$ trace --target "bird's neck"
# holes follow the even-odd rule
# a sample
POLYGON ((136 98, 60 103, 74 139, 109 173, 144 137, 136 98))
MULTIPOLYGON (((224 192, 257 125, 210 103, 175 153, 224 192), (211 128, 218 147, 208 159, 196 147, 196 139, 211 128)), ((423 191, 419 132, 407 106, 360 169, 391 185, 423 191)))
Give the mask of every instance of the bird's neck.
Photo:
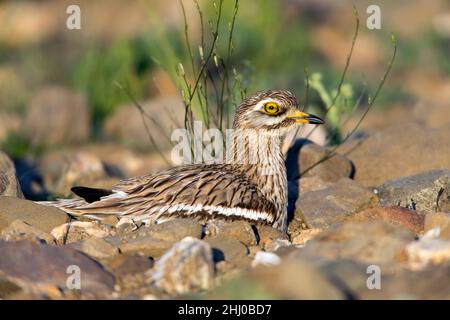
POLYGON ((246 175, 258 188, 262 194, 276 205, 277 210, 285 212, 287 204, 287 184, 286 171, 282 147, 284 136, 273 130, 269 131, 261 130, 234 130, 231 136, 231 141, 227 156, 227 162, 234 165, 246 175))

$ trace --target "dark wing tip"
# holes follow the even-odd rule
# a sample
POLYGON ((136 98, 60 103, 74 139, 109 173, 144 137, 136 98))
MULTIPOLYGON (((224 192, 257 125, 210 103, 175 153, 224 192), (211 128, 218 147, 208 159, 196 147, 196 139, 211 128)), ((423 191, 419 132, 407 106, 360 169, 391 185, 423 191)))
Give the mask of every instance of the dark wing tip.
POLYGON ((97 201, 99 201, 101 197, 107 196, 112 194, 114 192, 111 190, 96 188, 92 188, 79 186, 71 187, 71 191, 77 195, 78 196, 84 199, 86 202, 91 203, 97 201))

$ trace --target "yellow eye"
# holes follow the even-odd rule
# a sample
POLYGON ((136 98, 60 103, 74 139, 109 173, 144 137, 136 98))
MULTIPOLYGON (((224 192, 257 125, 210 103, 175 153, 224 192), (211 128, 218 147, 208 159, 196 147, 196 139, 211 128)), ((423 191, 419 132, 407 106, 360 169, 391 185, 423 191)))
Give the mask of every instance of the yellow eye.
POLYGON ((276 103, 272 102, 269 102, 264 105, 264 110, 267 114, 272 115, 278 114, 280 112, 280 108, 279 107, 276 103))

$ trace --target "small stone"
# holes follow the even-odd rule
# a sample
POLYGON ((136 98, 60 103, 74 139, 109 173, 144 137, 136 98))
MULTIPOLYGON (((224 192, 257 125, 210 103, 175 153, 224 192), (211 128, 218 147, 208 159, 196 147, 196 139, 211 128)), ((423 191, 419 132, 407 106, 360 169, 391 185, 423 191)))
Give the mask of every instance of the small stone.
MULTIPOLYGON (((44 182, 47 190, 53 193, 63 195, 72 195, 70 191, 71 187, 78 185, 87 185, 95 187, 100 187, 97 182, 104 179, 108 180, 108 175, 104 165, 100 159, 95 155, 86 151, 71 152, 59 151, 50 152, 45 154, 39 158, 38 168, 43 177, 44 182)), ((111 180, 111 184, 104 187, 109 187, 115 183, 111 180)))
POLYGON ((274 266, 280 264, 281 260, 279 256, 274 253, 259 251, 261 252, 257 252, 252 262, 251 267, 255 267, 259 265, 270 266, 274 266))
POLYGON ((16 294, 21 291, 21 287, 19 286, 13 281, 8 280, 6 277, 0 276, 0 299, 4 299, 8 297, 9 296, 16 294))
POLYGON ((303 194, 310 191, 314 191, 324 189, 328 187, 332 186, 333 182, 325 181, 320 178, 315 176, 311 177, 306 176, 308 177, 302 177, 299 181, 300 190, 300 194, 303 194))
POLYGON ((55 228, 51 232, 56 241, 59 245, 72 243, 89 239, 93 237, 102 238, 113 235, 114 231, 110 226, 103 224, 97 221, 71 221, 73 222, 66 223, 55 228))
POLYGON ((367 209, 361 212, 359 212, 349 217, 349 220, 354 221, 377 220, 384 221, 392 224, 401 226, 406 228, 412 232, 416 234, 422 233, 424 230, 424 224, 425 216, 415 211, 400 207, 396 206, 389 207, 376 207, 367 209))
POLYGON ((218 236, 205 239, 205 240, 212 248, 214 261, 216 262, 224 260, 233 264, 238 267, 246 267, 250 265, 251 259, 248 255, 248 250, 246 246, 236 239, 227 237, 218 236))
POLYGON ((289 240, 283 239, 276 239, 274 240, 269 242, 264 246, 264 250, 269 252, 273 252, 278 250, 281 248, 289 247, 293 245, 292 244, 289 240))
POLYGON ((45 232, 51 232, 52 229, 57 226, 67 222, 69 220, 69 216, 64 212, 58 208, 40 205, 31 201, 20 199, 13 197, 0 196, 0 232, 16 220, 21 220, 45 232))
POLYGON ((146 256, 157 257, 161 256, 166 251, 171 248, 173 244, 179 241, 185 237, 190 237, 201 238, 202 234, 202 226, 197 222, 190 219, 175 219, 159 224, 155 224, 140 228, 132 233, 128 233, 112 238, 106 239, 107 241, 117 243, 120 249, 123 254, 130 254, 139 253, 146 256))
POLYGON ((8 156, 0 150, 0 196, 9 196, 13 197, 24 198, 23 194, 21 190, 20 185, 17 179, 16 172, 14 164, 8 156))
POLYGON ((431 229, 422 237, 418 240, 410 243, 406 248, 406 253, 407 253, 410 265, 414 269, 422 269, 430 264, 439 264, 450 261, 450 241, 437 238, 439 237, 439 231, 435 232, 436 229, 431 229))
POLYGON ((123 277, 130 274, 140 274, 146 272, 153 267, 154 263, 154 259, 138 255, 119 255, 115 255, 101 262, 117 277, 123 277))
POLYGON ((36 228, 30 225, 25 222, 20 220, 16 220, 3 230, 0 235, 0 239, 7 241, 15 241, 24 240, 33 242, 38 243, 55 244, 55 240, 52 235, 36 228))
POLYGON ((410 242, 414 240, 414 235, 407 229, 384 222, 383 221, 370 221, 354 222, 350 221, 339 224, 319 234, 312 240, 306 243, 304 247, 295 251, 292 256, 301 256, 306 255, 331 259, 354 259, 366 263, 385 265, 391 265, 397 262, 403 262, 402 257, 405 248, 410 242))
POLYGON ((34 288, 57 287, 59 292, 69 293, 73 290, 67 287, 68 281, 68 277, 75 274, 73 270, 80 270, 81 276, 80 289, 75 291, 82 295, 87 294, 105 298, 110 294, 114 287, 114 277, 102 268, 101 265, 84 254, 73 249, 66 247, 50 246, 42 244, 36 244, 26 241, 5 242, 0 240, 0 250, 2 257, 0 260, 0 273, 21 287, 30 289, 34 288))
POLYGON ((321 233, 323 231, 320 229, 314 228, 312 229, 305 229, 296 235, 292 237, 292 244, 297 246, 300 245, 305 245, 307 241, 308 241, 312 239, 317 235, 321 233))
POLYGON ((279 265, 273 266, 258 266, 242 273, 217 287, 207 295, 207 299, 344 299, 345 295, 327 275, 319 270, 312 264, 308 261, 304 260, 282 261, 279 265))
MULTIPOLYGON (((450 124, 447 124, 433 130, 416 122, 406 121, 399 125, 400 118, 393 125, 381 130, 378 130, 364 140, 352 139, 340 147, 341 152, 348 152, 348 158, 355 164, 355 180, 365 186, 369 187, 383 184, 386 180, 419 174, 431 170, 439 168, 450 168, 450 150, 448 147, 448 138, 450 135, 450 124)), ((408 108, 406 115, 411 116, 411 110, 408 108)), ((388 204, 393 205, 398 205, 396 202, 388 204)), ((386 121, 385 114, 382 121, 386 121)))
POLYGON ((249 253, 248 254, 250 257, 254 258, 254 257, 258 252, 262 251, 262 248, 260 246, 254 245, 256 246, 249 246, 248 249, 249 253))
POLYGON ((190 237, 186 237, 181 241, 177 243, 157 261, 151 274, 151 283, 156 287, 170 294, 183 294, 194 291, 201 290, 205 290, 210 288, 213 282, 214 270, 211 247, 204 241, 190 237))
POLYGON ((449 239, 450 241, 450 213, 444 212, 440 212, 436 213, 430 213, 426 214, 425 219, 425 232, 435 228, 439 228, 440 230, 440 237, 445 239, 449 239))
POLYGON ((83 252, 88 255, 94 259, 105 259, 119 254, 118 248, 110 244, 101 238, 91 237, 80 244, 79 250, 83 252))
POLYGON ((389 180, 379 187, 379 191, 380 203, 385 206, 394 205, 405 207, 414 210, 418 210, 426 212, 446 211, 450 209, 450 170, 434 170, 410 176, 389 180))
POLYGON ((230 222, 224 221, 216 221, 212 222, 208 222, 207 227, 207 232, 213 236, 219 236, 235 238, 236 239, 248 246, 252 246, 257 244, 257 239, 252 227, 249 222, 243 221, 234 221, 230 222))
POLYGON ((264 248, 267 245, 271 242, 278 239, 285 240, 289 240, 289 237, 286 233, 272 227, 266 225, 262 225, 257 227, 257 229, 259 237, 259 245, 264 248))
POLYGON ((326 229, 333 224, 342 220, 355 213, 378 204, 378 199, 376 195, 367 189, 361 186, 353 180, 345 178, 338 181, 330 187, 324 189, 308 192, 300 196, 296 203, 296 211, 294 220, 299 219, 303 221, 310 228, 326 229))

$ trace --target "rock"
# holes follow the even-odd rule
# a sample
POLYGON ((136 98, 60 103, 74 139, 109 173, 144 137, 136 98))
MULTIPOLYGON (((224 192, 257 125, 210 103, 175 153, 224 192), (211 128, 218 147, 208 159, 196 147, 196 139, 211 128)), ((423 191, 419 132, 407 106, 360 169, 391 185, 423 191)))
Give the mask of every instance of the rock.
POLYGON ((330 187, 324 189, 308 192, 300 196, 296 203, 296 211, 294 220, 300 220, 306 224, 308 228, 315 228, 324 229, 337 222, 342 220, 350 215, 370 207, 378 204, 378 199, 376 195, 349 178, 343 178, 330 187))
POLYGON ((252 267, 255 267, 259 265, 269 266, 273 266, 278 265, 282 262, 279 256, 274 253, 268 252, 260 251, 258 252, 257 252, 251 264, 252 267))
POLYGON ((207 295, 207 299, 303 299, 342 299, 345 297, 331 280, 326 275, 315 268, 309 261, 285 261, 276 266, 259 266, 248 271, 239 276, 224 283, 215 289, 207 295))
POLYGON ((406 247, 406 251, 410 265, 414 269, 421 269, 430 264, 439 264, 450 261, 450 240, 443 240, 438 238, 439 234, 439 231, 435 229, 432 229, 417 241, 412 242, 406 247))
POLYGON ((303 194, 310 191, 314 191, 324 189, 333 185, 331 184, 333 183, 324 181, 318 177, 303 177, 299 180, 299 184, 300 190, 299 189, 300 194, 303 194))
POLYGON ((322 229, 312 228, 314 229, 305 229, 298 233, 294 236, 292 238, 292 244, 295 245, 303 245, 308 241, 314 238, 314 237, 322 232, 322 229))
POLYGON ((21 287, 17 285, 12 281, 9 281, 7 278, 0 275, 0 299, 4 299, 21 291, 21 287))
POLYGON ((311 167, 325 156, 328 152, 327 148, 316 145, 304 140, 297 140, 288 152, 286 159, 287 175, 288 180, 291 181, 297 180, 304 171, 308 169, 308 171, 303 174, 302 177, 317 177, 326 182, 335 182, 342 178, 348 178, 352 176, 353 172, 353 168, 351 162, 342 155, 338 154, 319 164, 312 168, 311 167))
POLYGON ((115 255, 102 262, 116 277, 123 277, 127 275, 134 274, 140 274, 146 272, 153 267, 154 263, 154 259, 138 255, 115 255))
POLYGON ((448 299, 450 292, 447 280, 450 274, 450 265, 442 265, 429 267, 421 271, 414 271, 404 268, 393 269, 391 268, 380 267, 380 289, 372 288, 368 288, 368 282, 374 284, 369 278, 375 274, 377 265, 370 265, 352 260, 343 259, 333 260, 315 259, 312 257, 304 257, 300 260, 314 265, 315 270, 327 276, 339 289, 344 294, 346 299, 356 300, 379 299, 448 299))
POLYGON ((58 208, 40 205, 33 202, 12 197, 8 197, 0 196, 0 232, 16 220, 21 220, 45 232, 51 232, 52 229, 57 226, 67 222, 69 220, 69 216, 64 212, 58 208))
POLYGON ((226 221, 209 221, 206 227, 207 229, 206 233, 212 236, 218 236, 234 238, 238 240, 244 244, 248 246, 253 246, 257 244, 257 239, 252 227, 249 222, 243 221, 234 221, 230 222, 226 221))
POLYGON ((440 237, 445 239, 449 239, 450 241, 450 213, 439 212, 437 213, 428 213, 425 217, 425 227, 424 225, 425 232, 435 228, 439 228, 440 230, 440 237))
POLYGON ((450 170, 434 170, 407 177, 393 179, 386 182, 378 188, 381 205, 396 205, 427 212, 444 211, 450 211, 450 170))
POLYGON ((275 239, 277 240, 272 241, 265 245, 264 250, 270 252, 280 251, 278 250, 280 249, 289 248, 293 245, 292 244, 289 240, 279 239, 275 239))
POLYGON ((422 233, 424 230, 424 224, 425 216, 412 210, 409 210, 401 207, 395 206, 389 207, 376 207, 367 209, 361 212, 359 212, 349 217, 349 220, 354 221, 378 220, 387 222, 392 224, 401 226, 407 229, 416 234, 422 233))
POLYGON ((34 145, 54 145, 72 143, 78 143, 87 140, 90 134, 90 116, 89 109, 85 97, 79 94, 73 92, 63 87, 52 86, 43 88, 32 97, 28 107, 25 121, 26 135, 34 145))
POLYGON ((89 239, 94 237, 98 238, 102 238, 114 235, 114 230, 109 226, 101 223, 97 221, 71 221, 71 222, 60 225, 54 228, 51 232, 56 241, 59 245, 72 243, 89 239))
MULTIPOLYGON (((39 159, 38 168, 42 174, 46 188, 53 193, 64 195, 72 195, 70 190, 72 186, 81 185, 87 185, 92 186, 96 181, 109 177, 101 160, 93 154, 85 152, 66 153, 58 151, 59 152, 50 152, 46 154, 39 159)), ((111 187, 119 179, 115 178, 107 187, 111 187)))
MULTIPOLYGON (((110 116, 106 120, 103 128, 105 133, 108 137, 120 142, 130 145, 139 149, 149 149, 151 146, 150 139, 143 123, 142 117, 138 108, 134 104, 130 104, 117 108, 115 112, 110 116)), ((156 122, 146 118, 145 121, 156 130, 153 132, 160 137, 169 137, 174 128, 181 128, 184 120, 183 114, 178 111, 184 108, 181 99, 173 97, 169 98, 159 98, 152 100, 143 102, 141 105, 146 114, 151 115, 158 115, 153 118, 158 120, 156 122)), ((168 149, 172 145, 170 140, 158 139, 156 143, 161 150, 168 149)))
POLYGON ((448 138, 450 135, 450 124, 435 129, 431 129, 419 124, 412 122, 408 122, 401 125, 396 125, 377 132, 363 140, 354 139, 340 147, 341 152, 346 153, 348 158, 355 164, 355 180, 365 186, 376 186, 385 182, 386 180, 391 179, 418 174, 429 170, 450 168, 450 148, 448 148, 448 138))
POLYGON ((37 243, 55 244, 55 240, 52 235, 46 232, 40 230, 30 225, 23 221, 19 220, 16 220, 13 222, 1 232, 0 237, 1 240, 10 241, 14 241, 25 240, 37 243))
POLYGON ((83 252, 94 259, 98 260, 101 259, 106 259, 119 254, 119 251, 117 247, 115 247, 101 238, 92 237, 82 242, 79 246, 79 250, 83 252))
POLYGON ((264 248, 265 246, 270 245, 270 243, 278 239, 283 240, 289 240, 289 235, 279 230, 266 225, 260 225, 262 226, 257 226, 257 228, 259 239, 259 245, 264 248))
POLYGON ((17 179, 16 172, 14 165, 10 158, 4 153, 0 151, 0 196, 9 196, 13 197, 24 198, 23 194, 21 190, 20 185, 17 179))
POLYGON ((366 263, 382 265, 391 265, 402 262, 405 247, 414 239, 414 235, 406 229, 380 221, 364 221, 362 222, 345 222, 329 229, 319 234, 312 240, 306 243, 305 247, 295 251, 292 255, 300 257, 306 255, 323 257, 329 259, 352 259, 366 263))
POLYGON ((113 289, 114 285, 114 277, 106 271, 95 261, 83 254, 73 249, 32 243, 24 241, 10 242, 0 241, 0 251, 2 255, 2 259, 0 259, 0 273, 1 273, 21 288, 34 288, 40 290, 47 287, 53 287, 60 292, 69 292, 72 290, 66 286, 71 280, 70 276, 75 274, 73 270, 80 269, 80 289, 76 291, 88 297, 107 297, 113 289))
POLYGON ((139 229, 132 233, 119 236, 105 240, 112 243, 117 243, 120 249, 123 254, 132 254, 139 253, 146 256, 157 257, 161 256, 166 251, 171 248, 173 244, 186 237, 202 238, 202 227, 198 222, 188 219, 175 219, 160 224, 150 225, 139 229))
POLYGON ((233 264, 238 267, 247 267, 251 264, 251 259, 248 255, 248 249, 246 246, 236 239, 222 236, 218 236, 205 239, 206 242, 211 246, 213 254, 214 261, 216 262, 224 260, 233 264))
POLYGON ((211 247, 206 242, 191 237, 187 237, 177 243, 157 261, 151 274, 151 283, 156 287, 170 294, 182 294, 198 290, 205 290, 210 288, 213 282, 214 270, 211 247))

